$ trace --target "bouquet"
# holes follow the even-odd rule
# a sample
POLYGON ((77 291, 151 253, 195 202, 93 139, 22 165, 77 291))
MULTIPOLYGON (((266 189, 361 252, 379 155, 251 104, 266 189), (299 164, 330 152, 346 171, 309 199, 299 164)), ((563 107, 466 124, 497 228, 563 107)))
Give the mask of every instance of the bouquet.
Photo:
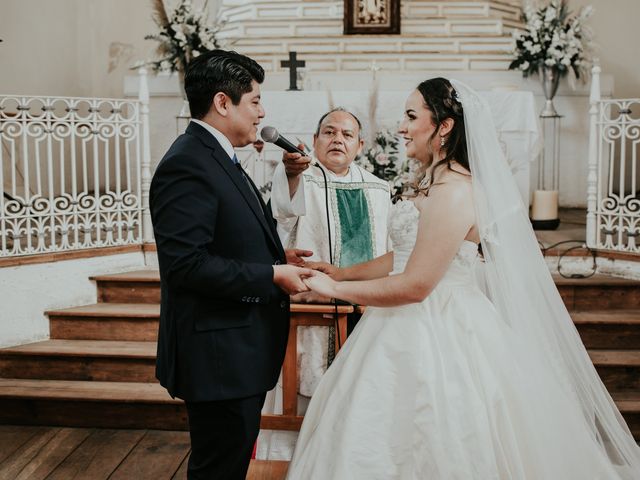
POLYGON ((524 78, 538 72, 541 67, 549 67, 557 69, 561 77, 569 73, 580 79, 585 79, 588 75, 591 60, 590 56, 592 35, 584 25, 585 20, 593 13, 592 7, 584 7, 577 16, 570 17, 566 0, 553 0, 536 9, 530 5, 524 9, 523 20, 526 25, 524 31, 514 32, 515 44, 515 59, 508 68, 522 70, 524 78))
POLYGON ((217 48, 216 34, 222 25, 211 27, 206 24, 207 16, 207 0, 205 2, 202 10, 194 10, 190 0, 181 0, 175 9, 168 16, 162 0, 153 0, 154 15, 153 19, 160 30, 159 34, 148 35, 144 38, 159 42, 156 52, 159 59, 149 63, 155 72, 163 71, 184 73, 186 67, 192 59, 197 57, 203 52, 217 48))

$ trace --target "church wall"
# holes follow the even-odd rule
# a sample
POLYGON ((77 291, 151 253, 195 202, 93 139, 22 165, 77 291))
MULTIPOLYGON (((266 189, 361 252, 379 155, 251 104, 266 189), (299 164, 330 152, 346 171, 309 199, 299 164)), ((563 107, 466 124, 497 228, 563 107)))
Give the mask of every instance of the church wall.
POLYGON ((100 274, 116 273, 147 268, 144 255, 140 252, 91 258, 69 260, 47 263, 0 268, 0 347, 11 346, 49 339, 49 321, 44 311, 94 303, 98 302, 96 284, 88 278, 100 274))
MULTIPOLYGON (((150 2, 121 0, 58 0, 54 2, 39 0, 3 0, 0 15, 0 62, 2 70, 0 77, 0 93, 118 97, 136 94, 137 77, 127 68, 137 60, 151 57, 155 42, 143 40, 144 35, 157 31, 151 19, 150 2), (110 72, 110 57, 116 59, 110 72)), ((640 62, 635 61, 639 36, 635 23, 640 14, 640 0, 570 0, 570 7, 576 12, 582 5, 593 5, 596 11, 590 21, 600 47, 599 56, 604 75, 613 77, 613 89, 610 81, 603 82, 604 94, 619 97, 640 97, 640 62)), ((588 117, 588 88, 583 87, 574 92, 563 84, 555 102, 559 112, 567 116, 563 121, 560 204, 567 206, 584 206, 586 202, 586 176, 588 117)), ((175 77, 150 77, 152 98, 150 108, 152 163, 156 164, 176 134, 176 116, 181 104, 175 77)), ((502 72, 496 75, 500 80, 488 81, 494 72, 477 72, 468 76, 479 80, 477 87, 487 89, 499 88, 498 83, 533 90, 540 108, 543 100, 538 78, 523 82, 517 72, 502 72)), ((315 78, 307 81, 306 88, 325 90, 324 84, 331 84, 332 88, 346 90, 366 85, 371 74, 354 72, 326 75, 332 82, 323 82, 322 73, 317 72, 315 78)), ((416 71, 414 75, 402 74, 386 81, 389 71, 381 70, 381 90, 409 90, 422 77, 449 73, 445 71, 416 71)), ((285 74, 269 74, 263 90, 286 90, 287 79, 285 74)), ((466 79, 463 71, 454 76, 466 79)))

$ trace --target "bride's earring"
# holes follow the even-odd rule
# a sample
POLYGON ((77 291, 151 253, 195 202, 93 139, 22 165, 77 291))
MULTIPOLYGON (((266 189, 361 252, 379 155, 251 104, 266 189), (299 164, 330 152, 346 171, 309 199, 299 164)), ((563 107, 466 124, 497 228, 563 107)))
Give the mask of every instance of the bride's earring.
POLYGON ((444 147, 445 143, 445 140, 443 136, 441 136, 441 140, 440 145, 442 147, 444 147))

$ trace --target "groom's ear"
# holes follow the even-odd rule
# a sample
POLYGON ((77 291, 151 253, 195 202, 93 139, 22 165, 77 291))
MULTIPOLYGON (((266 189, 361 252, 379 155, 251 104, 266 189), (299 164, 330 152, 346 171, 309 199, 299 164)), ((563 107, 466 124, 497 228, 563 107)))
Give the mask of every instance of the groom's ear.
POLYGON ((441 136, 445 136, 449 134, 453 128, 455 124, 455 123, 454 119, 450 118, 446 118, 441 122, 440 127, 438 133, 441 136))
POLYGON ((228 116, 229 110, 229 105, 231 100, 225 93, 221 92, 217 92, 213 98, 212 107, 217 114, 224 117, 228 116))

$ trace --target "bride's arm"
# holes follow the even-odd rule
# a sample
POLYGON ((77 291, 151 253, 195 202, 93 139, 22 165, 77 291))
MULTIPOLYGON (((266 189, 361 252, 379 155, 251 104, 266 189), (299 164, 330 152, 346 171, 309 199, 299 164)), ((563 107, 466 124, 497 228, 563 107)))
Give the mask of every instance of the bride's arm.
POLYGON ((351 280, 367 280, 379 278, 387 276, 393 270, 393 252, 391 251, 369 261, 357 264, 347 267, 336 267, 326 263, 308 263, 307 265, 330 275, 333 279, 338 281, 351 280))
POLYGON ((471 187, 467 182, 451 182, 433 188, 428 199, 422 201, 416 244, 403 273, 373 280, 359 281, 341 281, 337 282, 326 277, 310 278, 305 281, 311 288, 326 296, 338 298, 357 304, 375 306, 393 306, 419 302, 426 298, 444 275, 463 241, 474 224, 474 214, 471 187))

